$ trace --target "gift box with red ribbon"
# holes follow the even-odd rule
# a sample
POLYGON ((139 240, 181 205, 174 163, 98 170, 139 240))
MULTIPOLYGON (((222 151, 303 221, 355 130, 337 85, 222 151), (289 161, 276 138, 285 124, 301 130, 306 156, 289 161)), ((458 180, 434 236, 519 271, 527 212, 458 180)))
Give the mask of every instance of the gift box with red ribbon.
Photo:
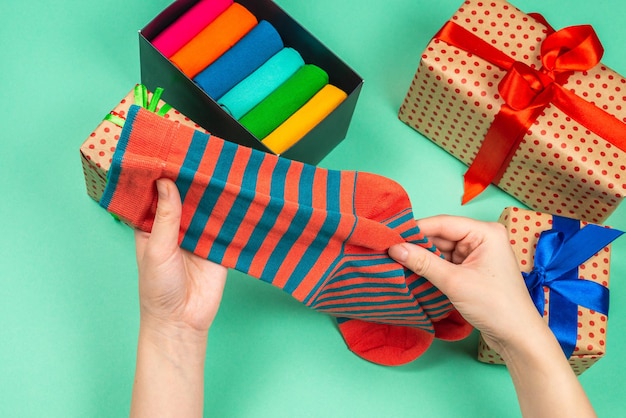
POLYGON ((106 184, 108 171, 111 165, 111 161, 125 120, 125 115, 132 104, 137 104, 162 116, 189 126, 206 133, 207 131, 160 99, 163 89, 156 88, 154 94, 148 91, 144 85, 138 84, 108 113, 96 128, 83 143, 80 148, 83 171, 88 195, 98 202, 103 194, 106 184))
MULTIPOLYGON (((553 332, 576 374, 581 374, 605 354, 606 338, 609 304, 610 243, 622 235, 621 231, 569 218, 516 208, 505 208, 498 221, 506 227, 524 280, 534 304, 553 332)), ((486 344, 481 335, 478 350, 478 359, 484 363, 503 364, 502 358, 486 344)))
POLYGON ((469 166, 464 178, 463 204, 473 199, 492 183, 535 210, 601 223, 613 212, 626 193, 626 79, 600 62, 604 48, 590 25, 568 27, 557 31, 539 14, 525 14, 504 0, 477 1, 467 0, 427 45, 398 117, 469 166))

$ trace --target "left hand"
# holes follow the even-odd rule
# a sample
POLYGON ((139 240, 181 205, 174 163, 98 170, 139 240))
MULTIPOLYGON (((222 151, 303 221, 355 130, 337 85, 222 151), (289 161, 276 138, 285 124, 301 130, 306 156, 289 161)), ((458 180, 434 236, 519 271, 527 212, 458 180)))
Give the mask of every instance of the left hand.
POLYGON ((139 272, 140 326, 137 353, 137 362, 130 417, 159 416, 202 416, 204 389, 204 368, 209 329, 217 313, 225 284, 227 269, 180 248, 178 243, 182 206, 176 185, 170 180, 157 180, 158 198, 157 210, 151 233, 137 231, 135 235, 137 260, 139 272))
POLYGON ((170 330, 197 333, 201 336, 206 336, 219 308, 227 274, 227 269, 180 248, 178 242, 182 207, 179 193, 175 184, 169 179, 157 180, 158 202, 155 219, 151 233, 135 231, 136 252, 139 274, 139 286, 141 319, 142 325, 147 325, 151 328, 166 332, 170 330))

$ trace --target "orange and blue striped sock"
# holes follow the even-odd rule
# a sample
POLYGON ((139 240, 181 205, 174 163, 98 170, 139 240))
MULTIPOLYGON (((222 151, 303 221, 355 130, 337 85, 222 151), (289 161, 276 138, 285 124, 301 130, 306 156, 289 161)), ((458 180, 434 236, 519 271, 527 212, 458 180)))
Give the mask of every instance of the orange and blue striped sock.
POLYGON ((183 210, 179 240, 181 247, 212 261, 248 274, 282 289, 307 306, 338 317, 340 330, 348 346, 357 354, 375 363, 390 365, 403 364, 416 358, 427 349, 438 331, 432 323, 444 323, 454 311, 448 299, 425 279, 405 269, 386 254, 392 244, 408 241, 438 252, 420 232, 413 218, 408 197, 400 185, 384 177, 362 172, 328 170, 290 160, 225 141, 170 121, 134 105, 130 110, 113 159, 107 187, 99 204, 133 226, 147 231, 151 229, 156 207, 155 180, 165 177, 175 180, 181 195, 183 210))

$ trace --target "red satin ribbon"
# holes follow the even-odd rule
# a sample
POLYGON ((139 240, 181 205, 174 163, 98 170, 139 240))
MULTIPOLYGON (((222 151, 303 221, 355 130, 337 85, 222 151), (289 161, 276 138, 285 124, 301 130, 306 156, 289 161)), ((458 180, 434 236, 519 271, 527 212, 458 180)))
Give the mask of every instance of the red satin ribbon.
POLYGON ((528 129, 549 103, 554 105, 578 123, 622 150, 626 151, 626 125, 611 115, 577 96, 561 86, 573 72, 589 70, 599 63, 604 50, 591 25, 572 26, 555 32, 540 15, 532 14, 537 21, 546 25, 550 33, 541 45, 542 68, 537 71, 521 61, 516 61, 469 31, 452 22, 446 23, 434 38, 471 53, 508 72, 497 87, 505 103, 496 116, 482 143, 480 150, 464 176, 464 192, 462 203, 466 203, 482 192, 490 183, 499 181, 528 129))

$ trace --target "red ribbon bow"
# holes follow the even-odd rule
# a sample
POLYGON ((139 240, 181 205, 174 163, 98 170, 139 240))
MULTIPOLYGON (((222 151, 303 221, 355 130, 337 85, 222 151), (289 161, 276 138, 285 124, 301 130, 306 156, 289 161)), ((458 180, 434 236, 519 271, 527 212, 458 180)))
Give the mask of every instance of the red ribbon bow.
POLYGON ((542 69, 537 70, 520 61, 516 61, 467 30, 452 22, 447 22, 434 38, 471 53, 508 72, 497 87, 505 103, 496 116, 482 143, 481 148, 464 176, 465 190, 462 203, 466 203, 482 192, 490 183, 499 181, 528 129, 547 105, 551 103, 577 122, 615 146, 626 151, 626 125, 594 105, 580 98, 562 86, 573 72, 589 70, 600 62, 604 49, 591 25, 572 26, 555 32, 540 15, 534 14, 534 18, 547 27, 550 33, 541 44, 542 69))

